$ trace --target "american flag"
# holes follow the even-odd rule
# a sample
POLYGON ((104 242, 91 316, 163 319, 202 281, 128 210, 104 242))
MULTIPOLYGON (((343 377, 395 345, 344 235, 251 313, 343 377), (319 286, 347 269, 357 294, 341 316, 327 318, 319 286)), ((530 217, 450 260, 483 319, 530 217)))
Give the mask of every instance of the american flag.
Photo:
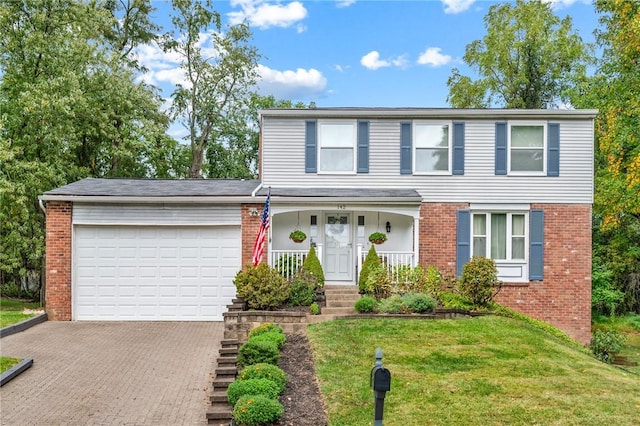
POLYGON ((264 250, 265 241, 267 237, 268 233, 269 225, 269 215, 270 193, 270 188, 269 190, 262 215, 260 228, 257 235, 254 245, 252 259, 254 268, 256 267, 261 261, 264 250))

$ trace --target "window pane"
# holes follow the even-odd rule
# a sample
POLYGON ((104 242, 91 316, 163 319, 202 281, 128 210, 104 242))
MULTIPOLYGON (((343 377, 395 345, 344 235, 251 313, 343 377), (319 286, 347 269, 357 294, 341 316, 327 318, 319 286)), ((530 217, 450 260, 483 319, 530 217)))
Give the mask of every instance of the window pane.
POLYGON ((353 159, 353 149, 349 148, 348 149, 342 148, 323 148, 321 151, 320 167, 321 171, 353 171, 354 166, 353 159))
POLYGON ((476 236, 485 236, 486 234, 486 216, 483 214, 474 214, 473 217, 473 235, 476 236))
POLYGON ((506 214, 491 214, 491 258, 496 259, 506 259, 506 214))
POLYGON ((439 147, 448 148, 449 144, 449 127, 446 125, 415 125, 415 131, 414 140, 416 148, 434 148, 439 147))
POLYGON ((511 126, 511 147, 535 147, 542 148, 544 143, 543 134, 544 130, 544 126, 511 126))
POLYGON ((543 171, 543 151, 538 149, 511 149, 511 171, 543 171))
POLYGON ((448 149, 416 149, 416 155, 415 170, 418 172, 443 171, 448 171, 449 168, 448 163, 448 149))
POLYGON ((320 141, 320 147, 353 147, 355 138, 354 133, 355 126, 351 124, 322 124, 319 131, 320 141))
POLYGON ((525 257, 525 238, 523 237, 513 237, 512 240, 512 259, 516 259, 523 260, 525 257))
POLYGON ((474 237, 473 242, 473 256, 477 256, 486 257, 486 237, 474 237))
POLYGON ((512 215, 512 235, 517 236, 524 236, 525 234, 525 224, 524 215, 514 215, 516 214, 512 215))

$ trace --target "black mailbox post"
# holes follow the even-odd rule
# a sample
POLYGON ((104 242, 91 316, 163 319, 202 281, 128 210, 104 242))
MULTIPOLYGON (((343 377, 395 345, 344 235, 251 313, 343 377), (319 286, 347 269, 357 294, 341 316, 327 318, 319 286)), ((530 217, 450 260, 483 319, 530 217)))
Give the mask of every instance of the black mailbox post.
POLYGON ((381 348, 376 348, 376 362, 371 372, 370 383, 374 393, 374 426, 382 426, 383 417, 384 401, 387 392, 390 391, 391 385, 391 372, 382 365, 382 352, 381 348))

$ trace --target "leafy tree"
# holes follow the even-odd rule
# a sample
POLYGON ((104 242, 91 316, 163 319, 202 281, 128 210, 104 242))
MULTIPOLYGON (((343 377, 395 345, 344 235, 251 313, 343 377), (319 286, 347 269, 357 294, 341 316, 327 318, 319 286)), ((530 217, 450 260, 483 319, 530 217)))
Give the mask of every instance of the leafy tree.
POLYGON ((467 45, 463 59, 480 77, 474 81, 454 67, 447 83, 449 89, 448 102, 455 108, 484 108, 496 105, 509 108, 539 109, 557 105, 568 100, 568 89, 585 78, 587 66, 590 62, 590 46, 583 43, 579 35, 572 30, 571 17, 559 18, 552 12, 549 2, 516 0, 515 4, 504 3, 492 5, 484 19, 487 35, 481 40, 476 40, 467 45))
POLYGON ((162 45, 164 50, 179 55, 185 76, 185 82, 178 85, 172 96, 173 101, 172 110, 173 117, 179 119, 188 131, 188 138, 191 151, 191 165, 189 171, 189 178, 201 178, 207 150, 211 148, 218 153, 222 152, 211 146, 224 142, 218 138, 222 135, 232 136, 232 129, 241 124, 246 116, 245 110, 251 91, 257 79, 257 63, 259 56, 257 49, 248 44, 252 35, 247 24, 241 24, 222 29, 220 14, 212 9, 211 1, 207 0, 202 3, 192 0, 173 0, 174 15, 171 21, 179 33, 176 37, 169 34, 163 38, 162 45), (204 50, 201 43, 210 38, 214 51, 204 50))

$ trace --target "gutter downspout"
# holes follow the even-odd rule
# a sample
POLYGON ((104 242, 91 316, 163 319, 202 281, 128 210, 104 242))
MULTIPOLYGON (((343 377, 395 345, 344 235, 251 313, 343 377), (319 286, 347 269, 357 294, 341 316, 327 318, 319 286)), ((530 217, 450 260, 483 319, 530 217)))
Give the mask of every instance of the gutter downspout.
POLYGON ((261 181, 260 184, 252 191, 251 196, 255 198, 257 192, 263 187, 263 183, 261 181))
POLYGON ((43 201, 39 196, 38 198, 39 206, 42 211, 45 215, 46 217, 46 209, 43 203, 43 201))

